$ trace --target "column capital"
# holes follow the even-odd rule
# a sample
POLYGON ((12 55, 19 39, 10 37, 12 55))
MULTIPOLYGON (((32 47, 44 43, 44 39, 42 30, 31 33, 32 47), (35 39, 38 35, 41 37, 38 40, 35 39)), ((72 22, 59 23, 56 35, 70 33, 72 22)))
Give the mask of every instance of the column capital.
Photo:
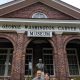
POLYGON ((19 30, 21 31, 17 31, 17 33, 25 33, 25 31, 21 30, 23 31, 19 30))
POLYGON ((55 34, 63 34, 63 32, 61 31, 55 31, 55 34))

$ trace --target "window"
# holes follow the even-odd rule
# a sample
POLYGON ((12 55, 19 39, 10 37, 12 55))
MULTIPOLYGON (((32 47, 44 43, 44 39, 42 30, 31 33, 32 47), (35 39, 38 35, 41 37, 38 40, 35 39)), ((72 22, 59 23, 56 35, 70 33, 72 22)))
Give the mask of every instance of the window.
POLYGON ((31 62, 33 57, 32 58, 33 49, 31 48, 27 48, 26 52, 25 65, 25 75, 31 75, 32 74, 30 70, 29 69, 29 62, 31 62))
POLYGON ((76 48, 70 48, 68 49, 67 50, 67 55, 68 59, 69 71, 70 75, 79 75, 79 66, 78 59, 77 52, 76 48))
POLYGON ((0 48, 0 76, 10 76, 11 74, 11 70, 12 58, 13 49, 9 48, 0 48))
POLYGON ((38 12, 36 14, 35 12, 32 16, 32 18, 47 18, 47 17, 44 13, 38 12))
POLYGON ((53 58, 52 49, 50 48, 43 48, 43 64, 44 62, 46 69, 47 67, 47 71, 50 75, 54 75, 54 65, 53 58))

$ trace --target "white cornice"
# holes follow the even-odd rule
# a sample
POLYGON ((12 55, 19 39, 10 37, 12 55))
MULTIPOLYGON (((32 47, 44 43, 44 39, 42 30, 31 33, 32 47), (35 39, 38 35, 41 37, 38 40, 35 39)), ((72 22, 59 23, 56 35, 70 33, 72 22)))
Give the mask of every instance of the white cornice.
POLYGON ((21 23, 19 24, 24 23, 37 23, 41 24, 39 23, 43 24, 41 23, 45 24, 48 23, 46 24, 51 24, 62 23, 67 24, 65 23, 70 24, 80 24, 80 20, 58 20, 46 19, 24 19, 12 18, 14 19, 8 18, 0 18, 0 24, 3 23, 21 23))

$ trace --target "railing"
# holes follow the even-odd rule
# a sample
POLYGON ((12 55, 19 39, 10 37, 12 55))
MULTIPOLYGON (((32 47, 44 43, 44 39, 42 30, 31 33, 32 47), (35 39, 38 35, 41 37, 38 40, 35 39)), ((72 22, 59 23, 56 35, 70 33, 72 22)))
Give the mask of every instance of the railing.
POLYGON ((69 80, 80 80, 80 76, 71 76, 73 77, 69 77, 69 80))
MULTIPOLYGON (((25 80, 32 80, 32 77, 30 76, 24 76, 25 78, 25 80)), ((50 80, 58 80, 54 77, 50 77, 50 80)))
POLYGON ((10 80, 10 76, 0 76, 0 80, 10 80))
POLYGON ((30 75, 28 76, 24 76, 25 78, 25 80, 32 80, 32 76, 30 75))

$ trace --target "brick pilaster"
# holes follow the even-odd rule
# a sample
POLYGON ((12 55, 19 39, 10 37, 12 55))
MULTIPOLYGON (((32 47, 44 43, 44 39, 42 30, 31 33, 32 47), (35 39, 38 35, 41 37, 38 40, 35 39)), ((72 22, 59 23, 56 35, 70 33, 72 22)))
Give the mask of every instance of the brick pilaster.
POLYGON ((57 69, 56 67, 57 72, 57 76, 59 80, 68 80, 67 77, 67 72, 66 67, 67 65, 66 60, 68 60, 64 58, 66 58, 65 55, 64 46, 62 36, 61 34, 56 34, 56 41, 57 51, 55 59, 56 59, 55 62, 56 60, 56 65, 57 69))
POLYGON ((11 80, 21 80, 22 74, 22 68, 21 70, 22 66, 22 62, 23 50, 23 43, 24 39, 23 41, 24 37, 23 39, 23 33, 18 33, 17 39, 17 43, 16 41, 17 45, 16 50, 14 50, 13 57, 12 70, 11 80))

